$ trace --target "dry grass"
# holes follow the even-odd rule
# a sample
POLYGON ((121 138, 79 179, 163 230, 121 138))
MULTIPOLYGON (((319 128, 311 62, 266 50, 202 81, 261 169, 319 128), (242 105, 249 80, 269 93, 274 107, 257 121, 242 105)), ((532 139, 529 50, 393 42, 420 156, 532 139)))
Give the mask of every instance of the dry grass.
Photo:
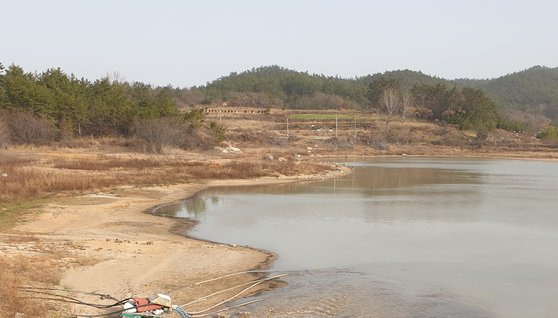
POLYGON ((170 166, 178 166, 187 164, 188 163, 177 161, 164 161, 151 158, 131 158, 119 159, 107 157, 107 156, 100 155, 93 159, 63 160, 59 160, 54 164, 54 168, 60 169, 83 170, 102 171, 114 169, 140 169, 170 166))
POLYGON ((103 155, 92 156, 88 158, 83 157, 35 161, 11 154, 0 157, 0 170, 5 176, 0 178, 0 205, 4 205, 8 202, 38 198, 54 194, 64 194, 105 189, 110 187, 131 185, 140 186, 171 184, 203 179, 241 179, 280 175, 312 174, 327 170, 328 166, 291 160, 283 161, 233 161, 226 163, 218 163, 186 160, 179 157, 165 156, 143 157, 123 157, 103 155))
MULTIPOLYGON (((23 313, 25 317, 67 317, 70 309, 69 304, 58 301, 47 300, 44 298, 54 298, 48 295, 33 293, 23 290, 22 287, 49 288, 58 286, 61 273, 65 269, 95 264, 98 260, 80 256, 82 247, 71 242, 61 243, 42 240, 32 235, 9 234, 0 236, 0 243, 2 243, 2 249, 11 249, 16 253, 1 254, 0 263, 0 317, 14 317, 16 313, 23 313)), ((53 297, 58 299, 61 297, 53 297)))
MULTIPOLYGON (((0 150, 0 166, 12 166, 28 164, 32 162, 34 160, 22 156, 13 154, 6 151, 0 150)), ((2 172, 1 168, 0 172, 2 172)))
POLYGON ((43 256, 37 257, 21 256, 9 257, 0 259, 0 300, 0 316, 5 317, 14 317, 16 313, 23 313, 25 317, 52 317, 56 314, 46 314, 49 312, 54 312, 57 307, 55 303, 48 303, 18 289, 18 287, 25 286, 52 286, 57 284, 59 275, 56 264, 57 261, 50 256, 43 256))
POLYGON ((299 162, 292 159, 287 161, 234 161, 223 164, 204 164, 192 165, 188 167, 189 176, 196 179, 245 179, 262 177, 283 175, 287 176, 315 174, 323 172, 329 169, 327 165, 304 162, 299 162))
POLYGON ((7 165, 0 165, 0 170, 8 175, 0 181, 0 201, 15 200, 37 197, 49 193, 57 193, 67 191, 77 191, 90 189, 103 184, 104 178, 100 177, 80 175, 76 173, 61 173, 53 171, 30 167, 22 167, 7 165))

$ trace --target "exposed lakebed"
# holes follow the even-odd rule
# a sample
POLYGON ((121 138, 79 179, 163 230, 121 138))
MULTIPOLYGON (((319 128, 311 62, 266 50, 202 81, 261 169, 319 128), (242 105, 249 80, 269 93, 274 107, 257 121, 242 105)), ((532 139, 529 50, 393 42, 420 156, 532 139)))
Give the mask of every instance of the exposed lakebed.
POLYGON ((246 245, 271 251, 279 256, 272 269, 291 273, 286 279, 289 285, 264 293, 265 302, 249 309, 258 316, 290 317, 321 316, 354 317, 553 317, 558 314, 558 162, 508 160, 467 160, 428 158, 392 158, 346 163, 354 169, 354 174, 336 180, 267 186, 217 189, 205 191, 188 200, 159 208, 158 212, 201 221, 188 233, 194 237, 233 244, 246 245))

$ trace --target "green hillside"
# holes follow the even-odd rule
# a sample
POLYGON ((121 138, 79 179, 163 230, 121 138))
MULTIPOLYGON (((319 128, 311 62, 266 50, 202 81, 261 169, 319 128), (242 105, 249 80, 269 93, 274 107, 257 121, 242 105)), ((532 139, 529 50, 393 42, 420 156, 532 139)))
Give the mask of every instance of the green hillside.
POLYGON ((457 82, 461 84, 479 88, 486 92, 492 99, 504 109, 508 108, 515 108, 529 113, 538 114, 542 114, 558 122, 558 68, 551 68, 539 66, 535 66, 526 70, 506 75, 495 79, 485 80, 458 80, 457 82))
POLYGON ((342 78, 308 73, 291 70, 277 66, 265 66, 239 73, 231 73, 230 75, 222 77, 206 85, 206 94, 211 98, 230 98, 232 93, 260 93, 265 94, 272 98, 277 98, 285 101, 287 105, 292 106, 297 99, 306 96, 310 96, 316 93, 322 93, 337 96, 361 103, 366 103, 366 93, 367 87, 364 82, 353 79, 346 79, 342 78))
MULTIPOLYGON (((361 107, 365 108, 369 105, 368 93, 369 85, 373 82, 380 79, 391 79, 400 81, 403 86, 410 89, 419 84, 426 84, 449 83, 448 81, 419 72, 408 70, 400 70, 374 74, 350 79, 296 71, 278 66, 265 66, 238 73, 232 73, 208 83, 205 87, 201 87, 209 99, 222 99, 226 100, 234 97, 235 93, 250 93, 263 94, 281 100, 285 106, 297 108, 297 101, 302 98, 318 94, 333 95, 356 103, 361 107)), ((319 105, 314 105, 318 108, 324 108, 319 105)))
POLYGON ((406 69, 406 70, 387 71, 383 73, 377 73, 372 75, 368 75, 358 78, 357 82, 364 83, 368 87, 373 81, 381 79, 381 78, 395 80, 400 80, 403 86, 410 89, 417 85, 422 84, 434 85, 437 84, 445 84, 452 85, 450 81, 437 77, 425 74, 419 71, 415 71, 406 69))

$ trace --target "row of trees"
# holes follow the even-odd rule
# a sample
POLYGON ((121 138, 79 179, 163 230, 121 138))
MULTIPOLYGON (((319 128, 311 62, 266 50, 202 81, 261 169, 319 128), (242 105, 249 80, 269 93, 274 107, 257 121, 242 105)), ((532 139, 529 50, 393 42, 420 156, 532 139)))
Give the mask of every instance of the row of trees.
POLYGON ((406 87, 400 79, 394 78, 380 78, 369 85, 368 100, 386 115, 386 131, 393 115, 401 115, 404 121, 408 115, 457 125, 461 129, 474 129, 483 134, 495 128, 500 120, 496 104, 479 89, 467 87, 449 87, 442 83, 432 84, 419 83, 410 88, 406 87))
POLYGON ((22 111, 52 122, 60 134, 65 133, 81 135, 101 135, 112 134, 131 135, 133 123, 138 120, 175 116, 179 114, 174 97, 173 89, 169 87, 153 87, 147 84, 122 82, 106 77, 92 82, 88 80, 64 73, 60 68, 49 69, 41 73, 32 73, 26 72, 19 66, 12 65, 5 69, 0 63, 0 108, 15 111, 22 111))
POLYGON ((93 81, 67 74, 58 68, 49 69, 41 73, 26 73, 21 67, 13 65, 6 68, 0 63, 0 144, 5 143, 8 138, 14 143, 31 143, 42 144, 81 135, 137 137, 146 141, 148 151, 161 152, 166 145, 185 147, 206 148, 223 139, 224 129, 218 124, 206 121, 205 114, 201 109, 192 109, 188 112, 180 112, 177 105, 176 90, 171 87, 155 87, 140 82, 130 83, 114 78, 107 77, 93 81))

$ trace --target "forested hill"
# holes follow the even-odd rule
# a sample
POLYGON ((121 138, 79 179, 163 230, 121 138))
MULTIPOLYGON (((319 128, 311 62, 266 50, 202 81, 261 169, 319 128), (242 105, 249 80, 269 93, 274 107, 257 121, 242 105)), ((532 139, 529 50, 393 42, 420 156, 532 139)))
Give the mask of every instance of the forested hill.
POLYGON ((449 81, 419 72, 408 70, 399 70, 352 78, 344 78, 296 71, 278 66, 265 66, 238 73, 232 73, 207 84, 203 89, 209 98, 221 98, 228 99, 238 93, 247 93, 264 94, 274 99, 283 101, 287 107, 307 108, 297 102, 299 98, 320 94, 340 97, 356 103, 362 107, 369 103, 368 94, 369 84, 380 78, 391 79, 401 81, 401 84, 409 89, 418 84, 431 84, 444 83, 449 81))
POLYGON ((348 79, 337 77, 313 74, 291 70, 277 66, 265 66, 256 68, 240 73, 232 73, 207 84, 205 87, 207 95, 213 98, 227 98, 233 93, 238 92, 264 94, 272 98, 284 100, 288 103, 292 103, 298 98, 312 95, 318 92, 329 94, 345 98, 360 103, 366 103, 366 95, 367 87, 364 82, 354 79, 348 79))
POLYGON ((439 84, 451 84, 451 81, 441 78, 425 74, 419 71, 407 70, 397 70, 395 71, 387 71, 383 73, 378 73, 371 75, 369 75, 358 78, 357 82, 362 82, 368 86, 374 81, 380 79, 396 80, 401 82, 402 85, 407 88, 410 89, 417 85, 422 84, 432 85, 439 84))
POLYGON ((483 90, 501 109, 512 108, 535 114, 542 114, 558 122, 558 68, 549 68, 539 66, 493 79, 481 80, 462 79, 449 80, 410 70, 389 71, 350 79, 295 71, 277 66, 265 66, 222 77, 197 89, 208 100, 222 99, 230 101, 232 105, 244 103, 262 106, 278 105, 294 108, 313 108, 368 107, 370 103, 369 88, 371 83, 377 80, 396 81, 403 87, 410 89, 420 84, 434 85, 440 84, 450 87, 462 87, 469 86, 483 90))
POLYGON ((487 80, 456 80, 457 83, 482 89, 490 97, 503 108, 509 107, 519 109, 526 112, 543 114, 548 117, 558 121, 558 68, 551 68, 539 66, 535 66, 526 70, 506 75, 498 78, 487 80))

